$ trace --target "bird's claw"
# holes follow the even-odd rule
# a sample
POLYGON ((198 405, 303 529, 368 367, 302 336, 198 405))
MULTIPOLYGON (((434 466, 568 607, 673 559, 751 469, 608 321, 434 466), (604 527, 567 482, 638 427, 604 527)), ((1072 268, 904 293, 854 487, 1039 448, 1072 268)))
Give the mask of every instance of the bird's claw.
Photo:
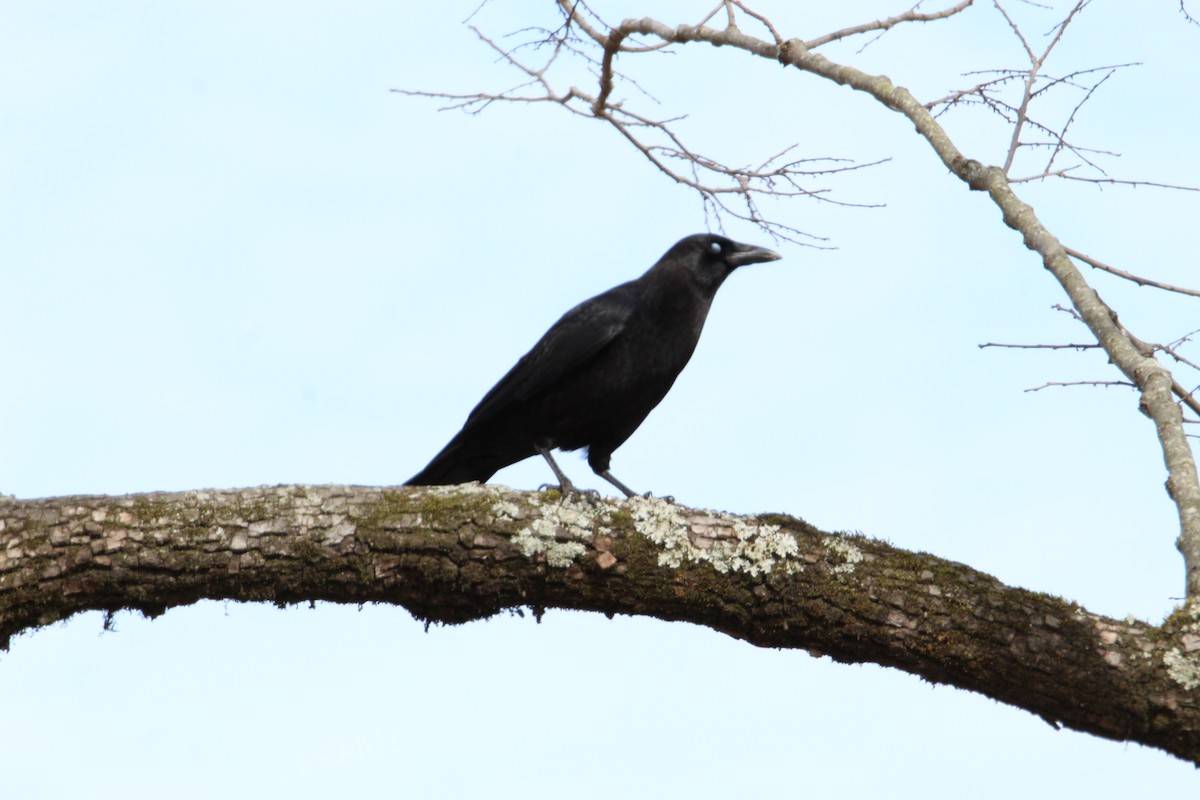
POLYGON ((560 502, 570 496, 574 496, 586 500, 591 503, 596 503, 600 501, 601 495, 596 489, 580 489, 569 483, 565 485, 545 483, 538 487, 538 492, 552 490, 560 492, 560 502))

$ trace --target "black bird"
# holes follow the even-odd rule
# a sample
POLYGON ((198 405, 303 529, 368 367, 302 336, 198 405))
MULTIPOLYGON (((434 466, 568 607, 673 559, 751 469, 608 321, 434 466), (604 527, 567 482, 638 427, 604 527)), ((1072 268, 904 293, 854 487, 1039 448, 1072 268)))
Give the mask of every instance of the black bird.
POLYGON ((437 456, 405 485, 441 485, 488 480, 497 470, 539 453, 546 459, 565 493, 577 491, 549 454, 551 449, 572 450, 587 447, 590 468, 629 497, 636 494, 609 472, 612 453, 630 436, 665 395, 694 352, 714 296, 725 279, 739 266, 779 259, 778 253, 708 233, 684 237, 642 276, 589 299, 568 311, 477 405, 462 428, 437 456))

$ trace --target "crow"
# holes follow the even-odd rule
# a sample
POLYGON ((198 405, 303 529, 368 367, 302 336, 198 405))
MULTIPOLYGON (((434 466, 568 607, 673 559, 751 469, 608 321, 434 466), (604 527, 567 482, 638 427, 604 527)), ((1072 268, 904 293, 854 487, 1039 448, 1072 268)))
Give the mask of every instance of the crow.
POLYGON ((539 453, 547 460, 564 494, 578 491, 552 458, 550 449, 573 450, 586 447, 589 467, 630 498, 636 493, 609 473, 612 452, 625 442, 664 397, 694 352, 715 293, 736 267, 780 259, 774 251, 729 240, 719 235, 697 234, 678 241, 646 273, 579 304, 562 316, 473 409, 460 432, 407 485, 443 485, 488 480, 497 470, 539 453))

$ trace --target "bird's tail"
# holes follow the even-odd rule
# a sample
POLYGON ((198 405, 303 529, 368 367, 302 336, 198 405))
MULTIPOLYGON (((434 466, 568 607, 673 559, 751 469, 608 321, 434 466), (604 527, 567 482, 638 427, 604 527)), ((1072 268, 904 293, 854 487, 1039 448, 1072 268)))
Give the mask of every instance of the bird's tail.
POLYGON ((460 441, 456 438, 438 453, 425 468, 408 480, 404 485, 417 486, 450 485, 474 481, 485 482, 500 469, 535 454, 531 446, 527 452, 515 453, 512 448, 484 448, 460 441))

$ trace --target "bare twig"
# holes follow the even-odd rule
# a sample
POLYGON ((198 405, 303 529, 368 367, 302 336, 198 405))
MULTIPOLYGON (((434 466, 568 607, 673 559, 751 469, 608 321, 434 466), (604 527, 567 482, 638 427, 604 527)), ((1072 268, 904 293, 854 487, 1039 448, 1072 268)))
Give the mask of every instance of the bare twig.
POLYGON ((987 342, 977 345, 978 349, 993 348, 1026 349, 1050 349, 1054 350, 1065 349, 1069 349, 1080 351, 1100 348, 1098 344, 1075 343, 1059 344, 1022 344, 1000 343, 987 342))
POLYGON ((1040 56, 1036 55, 1016 23, 1010 16, 998 0, 993 0, 995 7, 999 10, 1022 45, 1031 63, 1025 81, 1025 88, 1013 129, 1009 148, 1002 169, 1006 176, 1010 172, 1020 144, 1022 130, 1027 120, 1029 105, 1033 98, 1038 74, 1055 47, 1061 40, 1068 26, 1077 14, 1088 4, 1089 0, 1078 0, 1065 19, 1056 26, 1057 31, 1040 56))
POLYGON ((1200 20, 1190 14, 1186 6, 1186 0, 1180 0, 1179 5, 1180 12, 1181 12, 1186 20, 1191 23, 1200 26, 1200 20))
POLYGON ((1192 338, 1195 334, 1200 333, 1200 329, 1197 329, 1186 334, 1172 341, 1168 346, 1172 348, 1176 348, 1190 342, 1192 338))
POLYGON ((1047 388, 1056 387, 1083 386, 1092 386, 1109 387, 1118 386, 1122 387, 1137 388, 1134 383, 1127 381, 1080 380, 1082 381, 1050 381, 1038 386, 1023 390, 1028 393, 1040 391, 1047 388))
POLYGON ((1091 257, 1073 248, 1064 246, 1064 250, 1072 257, 1093 267, 1133 282, 1140 286, 1149 286, 1167 291, 1196 297, 1200 297, 1200 290, 1190 289, 1149 279, 1112 266, 1091 257))
MULTIPOLYGON (((1053 350, 1068 349, 1079 351, 1098 349, 1101 345, 1080 343, 1060 344, 1024 344, 990 343, 976 345, 981 349, 992 347, 1014 349, 1049 349, 1053 350)), ((1172 391, 1184 405, 1200 415, 1200 401, 1195 396, 1195 390, 1189 391, 1172 378, 1172 391)), ((1132 387, 1136 384, 1124 381, 1078 381, 1076 382, 1051 382, 1025 391, 1030 392, 1053 386, 1095 385, 1110 386, 1120 385, 1132 387)), ((1137 340, 1147 355, 1157 351, 1169 353, 1178 362, 1199 370, 1200 366, 1181 356, 1170 347, 1162 345, 1151 345, 1137 340)))
POLYGON ((1096 90, 1115 73, 1116 69, 1112 68, 1102 78, 1090 87, 1072 110, 1057 137, 1058 142, 1046 164, 1045 171, 1049 172, 1053 169, 1054 161, 1061 152, 1066 144, 1066 134, 1080 109, 1093 95, 1096 90))
POLYGON ((774 26, 771 21, 764 16, 752 10, 739 0, 732 0, 734 5, 741 9, 746 14, 757 21, 765 27, 772 36, 777 45, 781 45, 784 40, 774 26))
POLYGON ((944 19, 959 13, 972 5, 974 0, 964 0, 957 4, 942 11, 926 14, 918 13, 915 6, 907 12, 884 20, 880 20, 846 28, 805 42, 805 46, 811 50, 831 42, 852 36, 877 31, 886 31, 902 23, 909 22, 926 22, 944 19))
POLYGON ((958 90, 946 96, 924 104, 927 110, 931 111, 940 106, 946 106, 940 113, 944 113, 948 108, 963 100, 968 100, 986 97, 986 92, 991 89, 1000 87, 1023 76, 1024 72, 1015 70, 985 70, 965 73, 967 75, 1002 73, 996 77, 976 85, 968 89, 958 90))
MULTIPOLYGON (((1045 73, 1046 63, 1074 17, 1088 5, 1088 0, 1079 0, 1063 20, 1052 28, 1050 41, 1039 55, 1017 21, 998 0, 993 0, 994 5, 1019 43, 1029 64, 1025 68, 975 71, 967 75, 994 75, 969 88, 959 90, 925 105, 936 117, 958 106, 980 105, 997 115, 1011 127, 1003 168, 1012 183, 1042 180, 1055 177, 1099 184, 1152 185, 1148 182, 1112 178, 1091 156, 1097 155, 1116 156, 1112 152, 1082 146, 1070 140, 1067 135, 1083 107, 1118 70, 1138 65, 1134 62, 1082 68, 1058 77, 1045 73), (1033 115, 1033 104, 1057 88, 1077 89, 1081 94, 1064 121, 1053 125, 1041 121, 1033 115), (1037 173, 1019 177, 1012 175, 1020 152, 1028 149, 1045 149, 1049 152, 1046 161, 1037 173), (1018 80, 1022 87, 1019 98, 1009 102, 1001 94, 1018 80), (1035 130, 1047 135, 1048 141, 1028 141, 1025 135, 1028 130, 1035 130), (1079 163, 1059 166, 1059 158, 1069 152, 1079 163), (1094 171, 1099 177, 1078 174, 1081 167, 1094 171)), ((1166 188, 1193 188, 1164 184, 1154 184, 1166 188)))
POLYGON ((1189 391, 1184 387, 1180 385, 1177 381, 1172 381, 1172 391, 1180 400, 1180 401, 1194 412, 1200 415, 1200 404, 1195 395, 1196 389, 1189 391))
POLYGON ((966 73, 970 75, 996 75, 969 88, 957 91, 924 105, 929 111, 936 109, 936 117, 957 106, 982 105, 1012 126, 1018 137, 1010 142, 1009 152, 1014 162, 1020 149, 1050 149, 1050 156, 1040 173, 1017 178, 1011 175, 1011 163, 1009 171, 1009 182, 1025 182, 1054 177, 1061 177, 1095 182, 1134 183, 1111 178, 1091 156, 1097 155, 1114 156, 1118 154, 1105 150, 1082 146, 1067 139, 1067 132, 1082 107, 1102 84, 1117 70, 1136 65, 1136 62, 1081 69, 1059 77, 1038 73, 1037 80, 1045 83, 1022 93, 1020 104, 1013 104, 998 94, 1014 81, 1020 81, 1028 90, 1030 69, 983 70, 966 73), (1032 117, 1031 108, 1033 101, 1040 99, 1048 92, 1060 87, 1077 89, 1084 93, 1062 126, 1052 126, 1032 117), (1103 176, 1096 178, 1074 175, 1080 164, 1054 169, 1055 161, 1065 151, 1075 156, 1081 164, 1103 176), (1047 142, 1027 141, 1021 138, 1018 126, 1041 132, 1049 138, 1047 142), (1106 73, 1096 81, 1085 84, 1078 79, 1099 72, 1106 73))
POLYGON ((1084 323, 1083 319, 1080 315, 1078 311, 1073 308, 1067 307, 1060 304, 1056 304, 1051 307, 1054 310, 1062 312, 1072 316, 1077 322, 1084 323))
POLYGON ((1112 185, 1119 185, 1135 187, 1141 186, 1182 191, 1196 192, 1200 191, 1200 187, 1164 183, 1160 182, 1107 178, 1094 178, 1065 174, 1060 177, 1072 180, 1097 184, 1112 185))

